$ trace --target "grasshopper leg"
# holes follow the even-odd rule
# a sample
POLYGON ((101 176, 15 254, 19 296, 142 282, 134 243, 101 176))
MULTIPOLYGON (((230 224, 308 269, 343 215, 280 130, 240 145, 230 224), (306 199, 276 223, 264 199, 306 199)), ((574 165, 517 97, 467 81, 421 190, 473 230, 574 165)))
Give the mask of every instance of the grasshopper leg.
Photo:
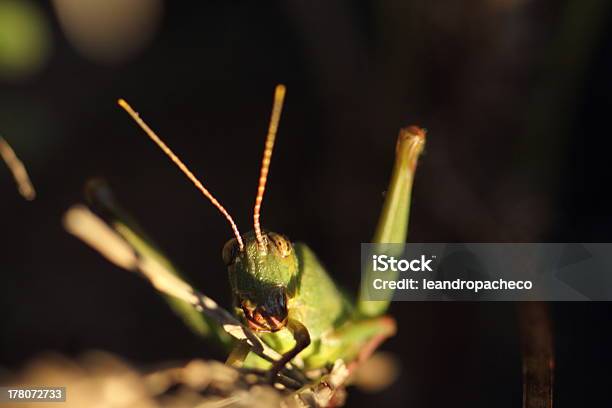
POLYGON ((383 341, 395 334, 396 330, 396 324, 394 319, 388 316, 380 316, 382 317, 370 318, 357 321, 349 322, 329 333, 323 336, 316 355, 307 356, 307 364, 314 367, 321 367, 340 359, 346 362, 349 371, 354 371, 363 361, 367 360, 383 341))
MULTIPOLYGON (((396 146, 395 161, 391 177, 383 206, 372 242, 377 243, 402 243, 406 242, 409 220, 409 214, 414 177, 418 159, 424 147, 425 141, 425 130, 414 125, 400 130, 396 146)), ((388 295, 388 300, 368 301, 367 288, 362 287, 358 298, 358 310, 363 316, 374 317, 384 314, 388 307, 392 296, 392 291, 388 295)))
POLYGON ((297 320, 293 319, 288 320, 287 327, 291 332, 296 342, 295 346, 290 350, 282 355, 280 359, 274 362, 268 373, 270 382, 274 381, 278 374, 285 366, 288 363, 307 347, 309 346, 311 342, 310 335, 307 328, 297 320))
POLYGON ((367 341, 358 354, 356 359, 347 366, 350 374, 351 374, 358 368, 360 364, 367 360, 387 338, 392 337, 396 332, 396 323, 394 319, 388 316, 381 316, 383 317, 373 319, 371 322, 365 322, 365 324, 373 324, 379 327, 379 332, 367 341))

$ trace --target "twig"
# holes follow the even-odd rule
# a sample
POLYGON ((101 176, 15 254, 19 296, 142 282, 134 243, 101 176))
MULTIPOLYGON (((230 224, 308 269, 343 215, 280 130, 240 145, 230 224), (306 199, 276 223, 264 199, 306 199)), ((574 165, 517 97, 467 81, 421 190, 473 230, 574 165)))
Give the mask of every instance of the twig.
POLYGON ((5 139, 0 136, 0 155, 5 162, 12 174, 18 187, 19 192, 26 200, 31 201, 36 197, 36 192, 31 182, 25 167, 16 155, 14 151, 5 139))

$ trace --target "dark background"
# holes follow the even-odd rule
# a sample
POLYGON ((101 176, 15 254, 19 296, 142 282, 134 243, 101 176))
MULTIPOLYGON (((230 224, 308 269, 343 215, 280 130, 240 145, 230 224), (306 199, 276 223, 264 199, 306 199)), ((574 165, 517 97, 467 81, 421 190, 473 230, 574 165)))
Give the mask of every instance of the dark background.
MULTIPOLYGON (((83 182, 96 175, 107 179, 118 197, 198 288, 228 306, 229 291, 220 251, 232 232, 220 215, 115 105, 117 97, 125 97, 188 164, 232 214, 245 233, 250 227, 260 160, 274 86, 283 82, 289 87, 261 219, 266 227, 311 245, 337 281, 355 291, 359 277, 359 244, 371 238, 391 168, 395 140, 399 127, 416 123, 428 129, 427 148, 419 167, 413 199, 410 240, 416 242, 611 242, 612 232, 609 157, 612 36, 610 8, 606 0, 568 1, 489 0, 473 1, 310 2, 293 0, 282 2, 165 2, 158 30, 143 50, 116 63, 100 63, 82 56, 67 40, 51 5, 41 6, 51 28, 53 47, 48 63, 35 75, 21 81, 0 81, 0 130, 27 164, 39 195, 34 202, 24 202, 15 191, 9 172, 0 170, 0 308, 0 365, 13 369, 47 349, 75 356, 88 349, 107 349, 137 364, 223 355, 190 333, 145 282, 116 268, 62 230, 61 216, 71 204, 81 201, 83 182)), ((521 405, 521 364, 515 305, 499 303, 395 303, 389 312, 398 319, 399 334, 382 346, 401 360, 402 376, 389 390, 373 396, 351 391, 349 406, 416 406, 516 407, 521 405)), ((609 403, 612 334, 609 303, 551 304, 556 360, 556 407, 571 407, 609 403)))

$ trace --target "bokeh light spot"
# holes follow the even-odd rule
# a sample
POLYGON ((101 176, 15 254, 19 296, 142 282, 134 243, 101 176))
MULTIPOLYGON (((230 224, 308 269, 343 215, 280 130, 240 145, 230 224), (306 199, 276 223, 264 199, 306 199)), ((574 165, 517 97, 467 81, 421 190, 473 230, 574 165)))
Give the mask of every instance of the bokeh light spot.
POLYGON ((37 4, 27 0, 0 0, 0 79, 7 81, 21 80, 27 78, 40 71, 48 59, 50 52, 50 30, 46 18, 37 4))
POLYGON ((67 38, 82 56, 95 62, 107 64, 112 64, 122 62, 130 58, 147 45, 157 30, 162 12, 162 4, 160 0, 54 0, 53 4, 61 26, 67 38))

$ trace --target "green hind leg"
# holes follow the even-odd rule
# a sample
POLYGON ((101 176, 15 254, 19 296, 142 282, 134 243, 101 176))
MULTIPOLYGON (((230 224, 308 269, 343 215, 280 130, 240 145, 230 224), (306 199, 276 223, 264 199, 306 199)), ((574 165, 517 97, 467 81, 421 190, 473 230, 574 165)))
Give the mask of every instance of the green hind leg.
MULTIPOLYGON (((401 129, 397 140, 395 162, 389 186, 372 243, 405 243, 408 230, 410 205, 413 182, 418 158, 423 149, 425 142, 425 131, 415 126, 401 129)), ((367 288, 362 287, 358 299, 358 311, 363 316, 372 317, 382 315, 388 308, 393 292, 389 291, 387 300, 379 301, 367 301, 367 288)), ((389 280, 394 277, 388 275, 389 280)))

